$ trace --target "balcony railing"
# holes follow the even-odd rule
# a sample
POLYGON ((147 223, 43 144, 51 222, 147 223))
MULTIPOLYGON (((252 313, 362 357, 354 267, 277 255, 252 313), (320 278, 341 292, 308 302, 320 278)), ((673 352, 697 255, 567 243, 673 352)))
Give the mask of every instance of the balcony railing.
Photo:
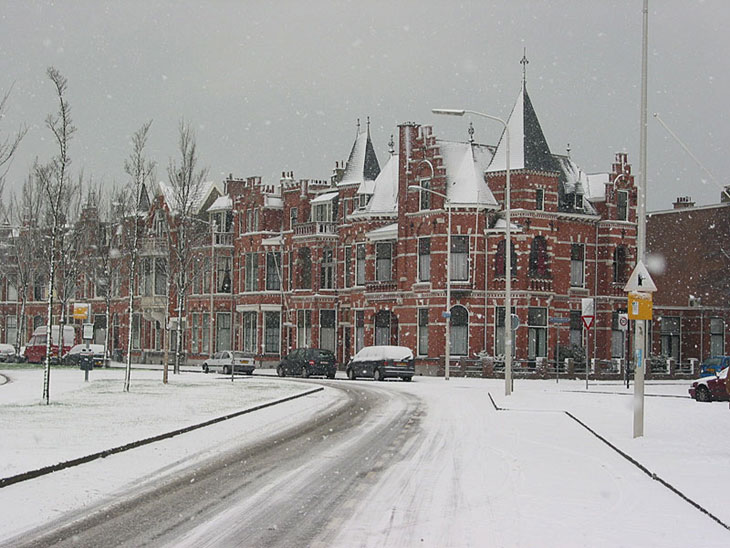
POLYGON ((366 283, 366 292, 393 292, 397 291, 397 282, 393 280, 389 281, 372 281, 366 283))
POLYGON ((214 245, 218 247, 233 247, 233 232, 214 232, 213 237, 214 245))
POLYGON ((333 222, 309 222, 305 223, 301 223, 294 226, 294 233, 296 237, 309 236, 325 235, 328 236, 335 235, 337 232, 337 225, 333 222))

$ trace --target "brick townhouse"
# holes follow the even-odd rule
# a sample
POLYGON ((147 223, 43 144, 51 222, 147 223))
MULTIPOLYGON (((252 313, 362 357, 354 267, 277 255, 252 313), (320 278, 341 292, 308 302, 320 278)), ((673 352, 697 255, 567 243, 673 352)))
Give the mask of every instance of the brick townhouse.
MULTIPOLYGON (((331 347, 342 364, 361 347, 374 344, 400 344, 414 349, 419 373, 443 374, 446 316, 450 322, 452 366, 490 356, 498 370, 504 352, 506 135, 495 145, 479 144, 471 136, 461 143, 438 138, 431 126, 408 122, 399 125, 385 157, 379 161, 370 138, 369 120, 364 128, 359 124, 347 163, 337 164, 329 179, 297 179, 288 171, 277 181, 264 181, 259 177, 233 178, 206 184, 195 206, 203 236, 195 244, 198 256, 184 320, 184 349, 189 361, 200 361, 216 350, 231 348, 252 352, 261 363, 273 363, 291 348, 306 346, 331 347), (446 315, 447 283, 450 287, 450 315, 446 315), (451 266, 449 279, 445 276, 448 252, 451 266)), ((616 154, 609 172, 588 175, 569 156, 551 153, 524 82, 509 118, 511 199, 512 312, 519 319, 514 348, 516 370, 542 372, 572 356, 578 369, 588 363, 595 373, 620 374, 630 341, 618 327, 618 314, 627 308, 624 287, 636 258, 636 188, 626 153, 616 154), (585 297, 595 299, 596 321, 590 330, 583 329, 580 304, 585 297)), ((165 326, 176 322, 173 298, 166 297, 164 226, 175 226, 168 213, 166 184, 162 184, 146 190, 148 212, 144 230, 143 262, 138 275, 132 331, 137 360, 152 361, 163 359, 165 326)), ((126 340, 125 283, 119 282, 113 307, 110 347, 121 350, 126 340)), ((5 279, 1 292, 4 340, 10 340, 17 325, 17 297, 5 279)), ((97 332, 102 331, 102 303, 91 291, 77 291, 76 298, 91 302, 97 332)), ((718 326, 708 317, 683 330, 707 333, 705 345, 720 344, 709 333, 718 326)), ((654 337, 668 330, 670 322, 654 331, 654 337)), ((30 301, 29 311, 42 304, 30 301)))

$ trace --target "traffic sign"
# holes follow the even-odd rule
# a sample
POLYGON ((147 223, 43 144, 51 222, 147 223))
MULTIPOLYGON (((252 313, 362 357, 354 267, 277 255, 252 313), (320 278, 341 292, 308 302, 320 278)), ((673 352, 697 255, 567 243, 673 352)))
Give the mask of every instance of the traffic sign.
POLYGON ((651 320, 653 311, 653 301, 651 293, 635 292, 630 292, 628 296, 628 319, 633 320, 651 320))
POLYGON ((594 322, 595 318, 594 316, 582 316, 582 320, 584 325, 587 330, 590 330, 594 322))
POLYGON ((628 330, 629 322, 629 317, 627 313, 620 313, 618 316, 618 324, 619 330, 623 331, 627 331, 628 330))
POLYGON ((595 319, 595 301, 591 298, 581 298, 582 310, 581 315, 583 323, 586 329, 590 330, 592 326, 595 319))
POLYGON ((651 293, 657 291, 657 288, 646 267, 640 260, 636 265, 627 283, 624 288, 624 292, 646 292, 651 293))

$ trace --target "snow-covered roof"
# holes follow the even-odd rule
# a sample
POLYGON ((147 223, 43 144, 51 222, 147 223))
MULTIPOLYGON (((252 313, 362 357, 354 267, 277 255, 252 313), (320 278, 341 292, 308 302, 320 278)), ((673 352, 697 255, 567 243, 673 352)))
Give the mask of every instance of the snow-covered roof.
POLYGON ((484 173, 492 159, 492 151, 488 146, 469 143, 438 141, 439 147, 446 170, 447 186, 447 195, 453 204, 481 205, 497 207, 497 202, 484 179, 484 173))
MULTIPOLYGON (((200 186, 192 197, 192 209, 194 213, 200 213, 200 210, 206 202, 212 192, 216 192, 220 195, 224 195, 222 186, 214 181, 204 181, 200 186)), ((179 208, 179 204, 177 204, 177 196, 173 185, 166 181, 158 181, 156 190, 160 194, 162 194, 163 198, 172 212, 175 213, 179 208)))
POLYGON ((311 200, 311 204, 323 203, 328 202, 336 198, 340 194, 337 192, 328 192, 330 193, 320 194, 315 198, 311 200))
POLYGON ((375 181, 366 180, 368 181, 362 181, 359 186, 356 194, 361 195, 359 194, 371 195, 374 193, 375 181))
POLYGON ((372 197, 365 210, 372 215, 379 215, 397 213, 398 203, 397 197, 398 191, 398 155, 392 155, 382 170, 373 184, 372 197))
POLYGON ((358 123, 358 133, 347 162, 343 176, 339 183, 340 185, 361 183, 362 181, 375 180, 381 170, 370 138, 368 123, 368 130, 364 132, 360 132, 358 123))
POLYGON ((218 197, 208 209, 208 212, 232 210, 232 199, 227 195, 223 195, 218 197))
POLYGON ((264 204, 266 207, 277 208, 283 208, 284 203, 282 196, 276 195, 266 194, 264 197, 264 204))
POLYGON ((366 234, 368 241, 380 241, 396 239, 398 232, 398 223, 393 223, 370 231, 366 234))

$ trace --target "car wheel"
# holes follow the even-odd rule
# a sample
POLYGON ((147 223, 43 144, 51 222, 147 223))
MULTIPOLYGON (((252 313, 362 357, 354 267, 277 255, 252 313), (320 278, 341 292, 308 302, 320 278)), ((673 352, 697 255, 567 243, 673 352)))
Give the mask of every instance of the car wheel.
POLYGON ((204 363, 202 366, 203 371, 206 375, 207 374, 209 373, 209 369, 208 365, 204 363))
POLYGON ((277 375, 280 377, 285 377, 285 373, 284 370, 280 364, 277 368, 277 375))
POLYGON ((308 378, 310 375, 310 373, 307 367, 305 366, 303 366, 300 373, 302 378, 308 378))
POLYGON ((253 370, 248 370, 250 371, 246 371, 246 374, 250 376, 253 375, 253 370))
POLYGON ((356 376, 354 370, 350 369, 347 369, 347 376, 349 380, 355 380, 356 378, 356 376))
POLYGON ((376 368, 373 372, 373 377, 375 381, 380 381, 384 380, 382 375, 380 369, 376 368))
POLYGON ((402 377, 402 380, 405 382, 409 382, 413 379, 412 378, 411 376, 405 376, 407 377, 402 377))
POLYGON ((335 377, 335 373, 331 373, 327 375, 327 378, 330 379, 334 379, 335 377))
POLYGON ((227 366, 223 366, 223 374, 227 375, 230 374, 230 370, 229 366, 225 365, 227 366))
POLYGON ((711 402, 712 400, 711 394, 707 387, 703 386, 699 386, 696 390, 696 400, 700 402, 711 402))

